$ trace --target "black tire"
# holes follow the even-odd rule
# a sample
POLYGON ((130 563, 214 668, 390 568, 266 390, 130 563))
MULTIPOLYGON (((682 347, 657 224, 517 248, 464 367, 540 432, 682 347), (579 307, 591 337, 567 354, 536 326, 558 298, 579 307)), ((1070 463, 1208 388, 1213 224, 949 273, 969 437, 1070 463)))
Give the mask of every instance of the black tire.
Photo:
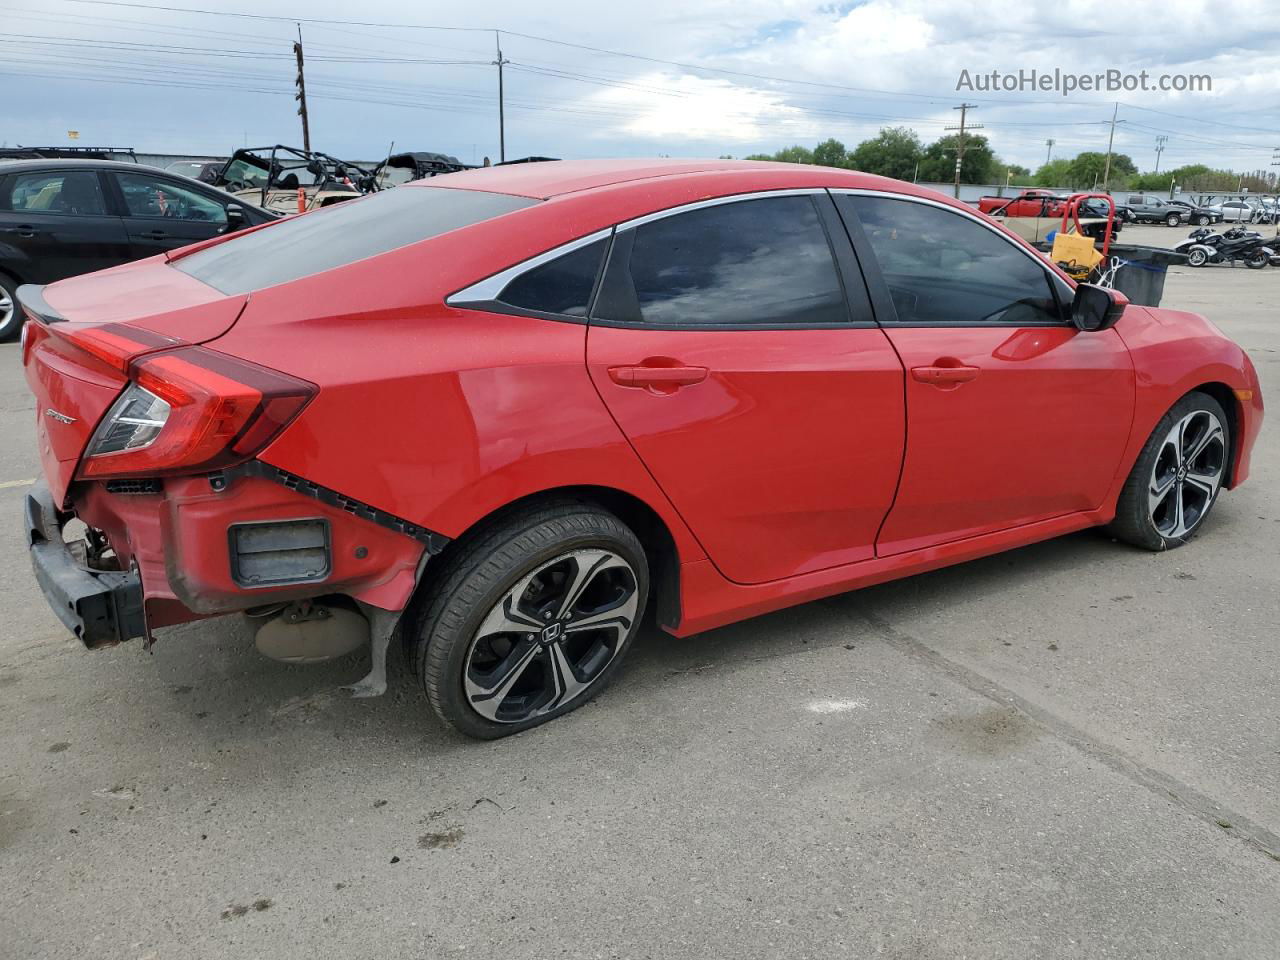
POLYGON ((1249 257, 1246 261, 1246 266, 1251 269, 1261 269, 1269 265, 1269 259, 1267 255, 1260 252, 1256 252, 1249 257))
POLYGON ((1177 213, 1169 213, 1165 219, 1165 223, 1170 227, 1176 227, 1180 225, 1183 219, 1177 213))
MULTIPOLYGON (((1107 529, 1116 538, 1147 550, 1158 551, 1173 549, 1183 545, 1200 531, 1215 504, 1230 466, 1231 443, 1230 422, 1218 401, 1204 393, 1193 391, 1178 401, 1159 422, 1144 446, 1118 498, 1116 516, 1107 529), (1168 453, 1166 439, 1175 426, 1188 417, 1206 413, 1216 420, 1222 431, 1219 449, 1215 446, 1214 454, 1220 453, 1219 482, 1197 511, 1194 519, 1184 531, 1175 526, 1176 536, 1161 532, 1153 515, 1149 491, 1157 476, 1157 466, 1168 453)), ((1179 487, 1172 492, 1181 496, 1182 478, 1188 472, 1180 466, 1174 472, 1175 482, 1179 487)))
MULTIPOLYGON (((528 729, 582 706, 607 686, 634 639, 642 617, 649 586, 648 564, 643 546, 633 532, 613 514, 586 502, 566 501, 522 511, 505 518, 446 556, 445 566, 424 599, 423 614, 411 643, 410 658, 434 711, 447 724, 463 734, 482 739, 495 739, 528 729), (498 659, 494 674, 517 655, 517 635, 494 632, 481 637, 481 626, 500 609, 513 612, 506 596, 535 571, 551 569, 550 579, 557 578, 556 563, 575 563, 573 551, 607 552, 628 564, 638 600, 628 624, 622 617, 615 633, 599 632, 606 639, 591 640, 592 630, 579 633, 597 646, 608 641, 611 657, 578 692, 549 708, 552 698, 527 717, 492 718, 481 714, 469 698, 465 684, 472 682, 473 650, 485 643, 506 642, 507 652, 486 651, 492 659, 498 659)), ((525 650, 542 647, 528 664, 538 663, 545 685, 556 671, 550 642, 544 638, 554 621, 539 633, 531 630, 520 640, 525 650)), ((485 704, 499 714, 510 699, 537 703, 537 694, 489 696, 485 704)), ((518 598, 514 605, 517 618, 536 618, 537 610, 518 598)), ((573 682, 583 683, 576 670, 593 656, 588 653, 574 669, 573 682)), ((574 636, 564 629, 557 637, 567 646, 574 636)), ((523 598, 539 583, 535 580, 524 590, 523 598)))
POLYGON ((1195 220, 1196 225, 1201 226, 1206 226, 1210 224, 1210 217, 1206 215, 1198 215, 1195 220))
POLYGON ((18 304, 16 296, 17 283, 5 273, 0 272, 0 342, 9 342, 17 337, 23 325, 23 313, 18 304))

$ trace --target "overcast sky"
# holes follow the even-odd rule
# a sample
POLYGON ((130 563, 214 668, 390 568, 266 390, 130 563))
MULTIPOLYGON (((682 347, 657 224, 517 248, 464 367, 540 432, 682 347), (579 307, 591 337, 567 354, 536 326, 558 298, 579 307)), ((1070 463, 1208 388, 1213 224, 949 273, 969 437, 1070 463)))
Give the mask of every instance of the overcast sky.
POLYGON ((1113 102, 1120 101, 1115 147, 1151 170, 1158 136, 1167 136, 1161 169, 1196 161, 1243 170, 1269 169, 1280 142, 1280 7, 1275 1, 1208 4, 1168 0, 1146 3, 874 0, 840 5, 784 0, 655 0, 638 3, 562 2, 338 2, 334 0, 138 0, 132 3, 0 0, 0 143, 122 145, 149 152, 227 154, 236 146, 301 142, 293 97, 295 18, 302 17, 313 147, 350 159, 377 159, 388 147, 449 152, 468 162, 498 154, 497 85, 493 27, 504 31, 507 156, 742 155, 835 136, 851 147, 883 126, 908 125, 929 143, 958 118, 952 107, 963 100, 980 105, 971 115, 1003 158, 1034 168, 1044 162, 1051 137, 1055 156, 1105 149, 1113 102), (1045 93, 956 91, 959 75, 1034 69, 1089 74, 1109 69, 1212 76, 1212 92, 1045 93), (174 7, 252 14, 268 19, 175 12, 174 7))

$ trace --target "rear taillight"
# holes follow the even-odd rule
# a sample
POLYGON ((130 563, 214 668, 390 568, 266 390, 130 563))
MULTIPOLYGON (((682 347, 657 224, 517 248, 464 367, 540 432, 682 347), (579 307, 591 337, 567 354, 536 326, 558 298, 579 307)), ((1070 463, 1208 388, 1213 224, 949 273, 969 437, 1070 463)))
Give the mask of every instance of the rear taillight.
POLYGON ((262 450, 303 408, 317 392, 313 384, 198 346, 190 346, 140 357, 129 365, 130 383, 99 424, 85 452, 78 475, 83 478, 146 476, 212 471, 243 462, 262 450))

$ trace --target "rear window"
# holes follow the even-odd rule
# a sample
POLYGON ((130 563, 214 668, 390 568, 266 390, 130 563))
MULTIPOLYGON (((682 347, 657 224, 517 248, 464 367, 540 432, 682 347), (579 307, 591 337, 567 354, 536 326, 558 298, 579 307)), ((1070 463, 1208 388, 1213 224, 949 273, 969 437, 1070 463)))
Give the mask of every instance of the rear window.
POLYGON ((241 294, 295 280, 380 254, 466 226, 522 209, 541 202, 531 198, 468 190, 408 187, 389 190, 289 219, 176 260, 174 267, 226 294, 241 294))

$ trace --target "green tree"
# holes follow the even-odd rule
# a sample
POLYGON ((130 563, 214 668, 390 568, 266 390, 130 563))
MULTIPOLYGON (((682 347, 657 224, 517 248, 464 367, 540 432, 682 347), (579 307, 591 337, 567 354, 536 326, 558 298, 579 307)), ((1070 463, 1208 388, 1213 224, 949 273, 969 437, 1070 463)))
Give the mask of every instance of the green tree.
POLYGON ((1033 177, 1034 185, 1041 187, 1062 187, 1071 186, 1071 178, 1070 173, 1071 159, 1063 157, 1051 160, 1037 169, 1033 177))
MULTIPOLYGON (((1070 186, 1081 189, 1092 189, 1095 183, 1102 188, 1107 166, 1107 156, 1104 152, 1086 151, 1077 155, 1071 162, 1069 174, 1071 182, 1070 186)), ((1124 154, 1112 153, 1110 165, 1110 186, 1123 188, 1129 177, 1137 173, 1137 168, 1130 157, 1124 154)))
POLYGON ((755 154, 749 155, 744 159, 808 164, 814 162, 814 152, 808 148, 799 145, 795 145, 780 150, 773 154, 755 154))
MULTIPOLYGON (((920 162, 919 179, 932 182, 953 182, 955 177, 955 161, 958 138, 955 134, 943 137, 926 147, 920 162)), ((986 138, 980 135, 967 135, 965 139, 965 150, 960 176, 962 183, 991 183, 995 178, 994 154, 986 138)))
POLYGON ((850 165, 857 170, 902 180, 910 180, 915 176, 916 166, 922 157, 923 149, 916 134, 907 127, 882 128, 876 137, 861 142, 849 156, 850 165))
POLYGON ((841 168, 847 168, 849 164, 849 155, 843 143, 833 138, 829 138, 816 146, 813 150, 811 162, 818 165, 841 168))
POLYGON ((1166 171, 1158 173, 1144 173, 1129 179, 1129 189, 1160 194, 1167 194, 1175 178, 1172 172, 1166 171))

